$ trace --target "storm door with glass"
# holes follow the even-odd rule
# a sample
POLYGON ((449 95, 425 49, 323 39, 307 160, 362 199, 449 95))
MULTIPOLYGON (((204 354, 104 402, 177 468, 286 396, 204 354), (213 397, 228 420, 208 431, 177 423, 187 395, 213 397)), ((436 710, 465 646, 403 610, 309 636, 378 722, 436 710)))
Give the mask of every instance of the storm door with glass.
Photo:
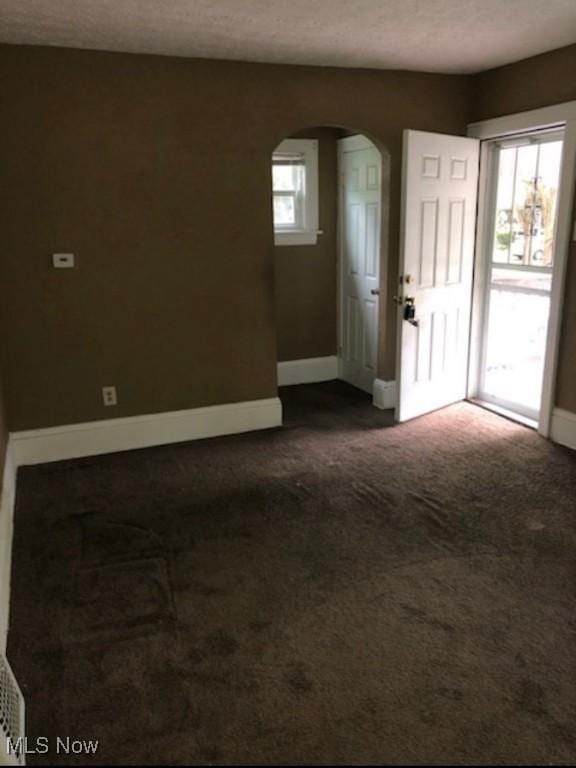
POLYGON ((484 326, 480 368, 479 399, 537 423, 539 417, 552 281, 556 210, 562 151, 562 134, 557 132, 531 135, 494 143, 492 150, 492 173, 491 198, 488 202, 490 229, 488 241, 486 292, 484 302, 484 326))

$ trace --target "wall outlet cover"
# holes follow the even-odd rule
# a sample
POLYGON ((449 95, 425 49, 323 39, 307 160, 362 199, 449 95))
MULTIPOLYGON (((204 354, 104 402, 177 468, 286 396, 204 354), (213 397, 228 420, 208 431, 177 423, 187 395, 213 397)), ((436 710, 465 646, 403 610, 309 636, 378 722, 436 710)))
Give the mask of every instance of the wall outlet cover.
POLYGON ((61 269, 74 268, 75 264, 75 258, 74 254, 68 253, 57 253, 52 256, 53 267, 61 269))
POLYGON ((117 395, 117 391, 115 386, 106 386, 102 388, 102 392, 103 402, 104 406, 116 406, 118 402, 117 395))

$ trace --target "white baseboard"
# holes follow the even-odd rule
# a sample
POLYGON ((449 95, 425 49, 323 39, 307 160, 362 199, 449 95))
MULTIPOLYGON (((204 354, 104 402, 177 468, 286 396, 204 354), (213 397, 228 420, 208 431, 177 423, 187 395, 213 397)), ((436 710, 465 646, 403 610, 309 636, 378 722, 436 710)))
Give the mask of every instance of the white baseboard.
POLYGON ((6 458, 2 478, 2 489, 0 501, 0 652, 5 653, 9 621, 10 595, 11 562, 12 550, 14 513, 17 469, 13 460, 10 442, 7 447, 6 458))
POLYGON ((555 442, 576 450, 576 414, 559 408, 554 408, 552 415, 550 434, 550 438, 555 442))
POLYGON ((312 358, 281 362, 278 363, 278 386, 285 386, 308 383, 313 383, 332 380, 338 378, 339 372, 337 356, 329 356, 327 357, 312 358))
POLYGON ((194 409, 138 416, 11 433, 12 458, 16 466, 35 464, 135 449, 282 426, 282 408, 279 397, 261 400, 226 404, 194 409))
POLYGON ((396 391, 397 389, 395 381, 388 381, 388 382, 375 378, 373 388, 373 405, 381 409, 392 409, 396 407, 397 394, 396 391))

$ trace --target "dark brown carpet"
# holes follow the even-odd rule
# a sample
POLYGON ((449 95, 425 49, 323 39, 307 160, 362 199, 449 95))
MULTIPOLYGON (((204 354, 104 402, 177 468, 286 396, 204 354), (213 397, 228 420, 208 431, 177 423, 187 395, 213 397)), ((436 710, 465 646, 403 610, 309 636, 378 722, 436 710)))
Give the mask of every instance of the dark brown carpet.
MULTIPOLYGON (((29 737, 62 735, 100 740, 97 758, 78 762, 100 763, 529 764, 573 764, 576 760, 576 456, 539 438, 534 432, 466 403, 393 428, 390 414, 375 410, 364 395, 340 383, 291 388, 282 393, 287 423, 285 429, 22 469, 18 483, 10 656, 28 702, 29 737)), ((29 757, 31 763, 50 763, 47 757, 29 757)), ((61 756, 52 763, 74 762, 61 756)))

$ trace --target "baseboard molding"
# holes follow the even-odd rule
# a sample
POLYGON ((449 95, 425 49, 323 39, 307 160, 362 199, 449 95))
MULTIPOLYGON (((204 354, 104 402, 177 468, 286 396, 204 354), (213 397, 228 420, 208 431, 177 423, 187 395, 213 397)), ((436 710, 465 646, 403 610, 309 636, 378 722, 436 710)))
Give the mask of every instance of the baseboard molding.
POLYGON ((329 356, 327 357, 310 358, 281 362, 278 363, 278 386, 284 386, 329 381, 338 378, 339 373, 338 360, 337 356, 329 356))
POLYGON ((261 400, 226 404, 194 409, 146 415, 36 430, 11 433, 12 459, 16 466, 36 464, 116 452, 277 427, 282 426, 282 408, 279 397, 261 400))
POLYGON ((397 400, 397 389, 395 381, 389 381, 387 382, 379 379, 375 379, 373 389, 373 404, 378 408, 385 410, 395 408, 397 400))
POLYGON ((555 408, 552 414, 550 433, 550 437, 553 441, 570 448, 576 450, 576 414, 566 410, 555 408))
POLYGON ((0 651, 5 654, 9 622, 10 594, 11 565, 14 513, 17 469, 12 457, 12 449, 10 441, 7 448, 5 463, 2 476, 2 489, 0 501, 0 651))

